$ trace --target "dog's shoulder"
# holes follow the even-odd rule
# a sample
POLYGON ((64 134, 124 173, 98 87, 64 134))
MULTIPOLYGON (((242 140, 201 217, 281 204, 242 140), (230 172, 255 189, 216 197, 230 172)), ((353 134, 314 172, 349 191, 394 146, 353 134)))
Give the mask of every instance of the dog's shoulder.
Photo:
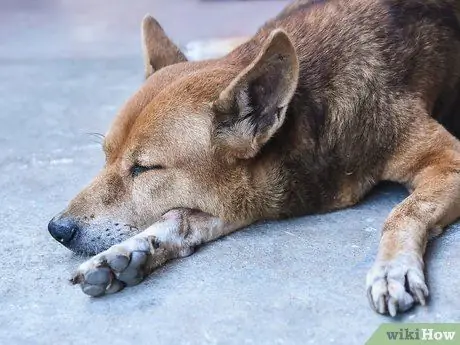
POLYGON ((288 111, 285 126, 266 151, 276 151, 278 146, 283 148, 290 200, 294 201, 286 208, 291 211, 299 207, 299 213, 307 208, 315 211, 334 208, 336 202, 341 206, 354 203, 378 180, 385 163, 393 155, 403 132, 408 131, 413 119, 413 112, 408 110, 413 101, 423 107, 434 103, 447 85, 458 80, 460 65, 453 58, 459 51, 456 41, 458 21, 458 3, 450 0, 429 1, 411 0, 329 0, 321 1, 307 0, 292 3, 277 17, 261 28, 258 34, 261 40, 273 29, 280 28, 288 33, 297 49, 300 66, 299 84, 288 111), (453 78, 445 77, 448 70, 453 78), (442 66, 439 61, 449 62, 442 66), (412 100, 418 94, 419 100, 412 100))

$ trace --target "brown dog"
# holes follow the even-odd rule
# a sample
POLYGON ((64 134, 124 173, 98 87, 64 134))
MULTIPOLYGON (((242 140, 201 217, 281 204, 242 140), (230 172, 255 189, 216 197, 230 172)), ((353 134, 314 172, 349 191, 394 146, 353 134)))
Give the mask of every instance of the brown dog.
POLYGON ((276 219, 332 210, 356 204, 378 181, 389 180, 405 184, 412 193, 391 212, 384 226, 377 259, 366 279, 370 305, 380 313, 394 314, 406 310, 416 302, 424 304, 428 293, 423 271, 423 255, 430 230, 440 231, 460 216, 460 142, 433 118, 453 133, 460 133, 455 119, 460 87, 460 6, 457 0, 309 0, 294 2, 276 18, 262 27, 254 37, 221 59, 187 63, 185 56, 168 38, 154 18, 146 17, 142 23, 145 49, 146 82, 119 113, 105 139, 106 165, 93 182, 72 200, 68 208, 49 223, 52 236, 74 251, 98 254, 80 266, 73 279, 88 295, 97 296, 118 291, 126 285, 136 284, 167 260, 191 254, 195 247, 262 219, 276 219))

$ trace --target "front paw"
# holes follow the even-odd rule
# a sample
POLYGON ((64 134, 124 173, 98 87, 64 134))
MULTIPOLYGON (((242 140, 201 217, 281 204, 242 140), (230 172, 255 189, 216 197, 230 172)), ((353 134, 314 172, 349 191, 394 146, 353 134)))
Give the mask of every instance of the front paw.
POLYGON ((80 265, 70 281, 74 284, 80 284, 83 292, 88 295, 95 297, 117 292, 121 290, 126 286, 130 286, 138 284, 143 280, 148 273, 146 269, 148 258, 153 249, 147 238, 137 238, 135 237, 114 246, 99 254, 80 265))
POLYGON ((425 305, 429 292, 426 284, 421 261, 413 257, 405 255, 400 255, 393 259, 386 261, 381 261, 377 260, 374 265, 368 273, 366 282, 368 299, 371 306, 375 311, 381 314, 389 314, 394 317, 397 313, 406 311, 412 307, 416 302, 425 305))

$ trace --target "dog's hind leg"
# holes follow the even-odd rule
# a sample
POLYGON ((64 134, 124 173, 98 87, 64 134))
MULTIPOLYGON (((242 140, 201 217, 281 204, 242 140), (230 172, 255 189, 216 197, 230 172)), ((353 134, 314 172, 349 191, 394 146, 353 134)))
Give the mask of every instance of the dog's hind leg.
POLYGON ((171 259, 187 256, 193 253, 196 246, 216 239, 247 225, 243 223, 235 224, 227 223, 206 213, 187 209, 176 209, 165 214, 162 219, 134 237, 114 246, 83 263, 78 269, 71 280, 72 283, 80 285, 84 293, 94 297, 119 291, 125 287, 138 284, 155 269, 171 259))
POLYGON ((425 282, 423 257, 430 230, 440 233, 442 229, 460 217, 460 142, 426 114, 414 119, 413 127, 407 130, 407 135, 387 167, 385 179, 403 183, 408 187, 411 193, 406 199, 394 208, 384 225, 375 263, 367 275, 367 287, 370 304, 379 313, 388 313, 395 316, 398 311, 405 311, 415 303, 425 304, 425 300, 428 295, 428 289, 425 282))

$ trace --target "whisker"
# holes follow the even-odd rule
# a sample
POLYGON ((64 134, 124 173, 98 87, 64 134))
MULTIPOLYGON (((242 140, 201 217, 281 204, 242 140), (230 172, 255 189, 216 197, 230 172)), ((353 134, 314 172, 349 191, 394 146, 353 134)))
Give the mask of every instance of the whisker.
POLYGON ((91 142, 97 143, 102 145, 105 139, 105 136, 103 134, 95 132, 91 132, 89 133, 84 133, 86 134, 96 139, 97 140, 95 140, 91 142))
POLYGON ((88 132, 90 133, 85 133, 87 134, 98 138, 105 139, 105 135, 102 134, 97 132, 88 132))

